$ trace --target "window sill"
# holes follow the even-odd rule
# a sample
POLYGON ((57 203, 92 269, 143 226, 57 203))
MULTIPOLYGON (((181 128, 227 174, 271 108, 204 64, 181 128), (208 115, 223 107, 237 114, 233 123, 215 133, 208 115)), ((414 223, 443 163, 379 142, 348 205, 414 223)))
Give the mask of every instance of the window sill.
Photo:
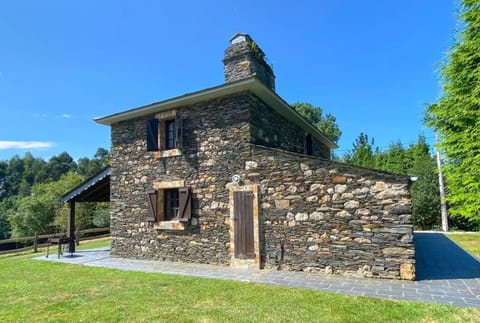
POLYGON ((172 149, 160 151, 155 152, 155 157, 158 158, 163 158, 179 156, 182 154, 181 149, 175 148, 177 149, 172 149))
POLYGON ((155 224, 153 228, 160 230, 170 230, 183 231, 186 229, 188 222, 177 220, 171 220, 167 221, 161 221, 155 224))

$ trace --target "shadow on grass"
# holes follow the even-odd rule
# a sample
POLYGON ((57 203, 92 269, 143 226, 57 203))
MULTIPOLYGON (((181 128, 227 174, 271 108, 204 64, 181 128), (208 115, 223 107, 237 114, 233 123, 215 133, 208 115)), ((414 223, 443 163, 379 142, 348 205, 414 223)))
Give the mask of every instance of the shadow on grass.
POLYGON ((467 279, 480 278, 480 261, 472 256, 453 242, 442 233, 438 233, 416 232, 415 237, 416 273, 416 280, 423 280, 452 279, 467 279))

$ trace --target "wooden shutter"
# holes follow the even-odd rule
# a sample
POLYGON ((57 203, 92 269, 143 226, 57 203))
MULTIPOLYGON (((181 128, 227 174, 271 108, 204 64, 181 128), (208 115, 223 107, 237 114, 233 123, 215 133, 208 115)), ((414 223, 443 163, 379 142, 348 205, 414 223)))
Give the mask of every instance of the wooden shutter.
POLYGON ((149 118, 151 119, 147 119, 146 125, 147 147, 147 151, 158 151, 159 149, 158 135, 159 127, 159 123, 158 119, 154 118, 149 118))
POLYGON ((182 148, 183 140, 183 133, 182 120, 181 116, 177 111, 175 114, 175 148, 182 148))
POLYGON ((255 257, 254 246, 254 237, 253 214, 253 191, 238 191, 234 193, 234 222, 235 220, 234 228, 235 250, 235 257, 237 258, 250 259, 255 257))
POLYGON ((191 217, 191 192, 190 188, 186 187, 182 187, 184 188, 179 188, 179 212, 178 217, 183 221, 188 221, 191 217))
POLYGON ((148 216, 146 220, 148 221, 155 222, 157 221, 157 191, 148 191, 147 193, 148 207, 148 216))

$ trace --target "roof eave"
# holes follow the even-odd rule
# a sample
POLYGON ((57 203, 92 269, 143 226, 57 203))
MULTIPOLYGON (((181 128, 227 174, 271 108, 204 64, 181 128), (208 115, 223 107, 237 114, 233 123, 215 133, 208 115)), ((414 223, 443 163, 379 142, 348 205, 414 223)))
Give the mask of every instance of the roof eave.
POLYGON ((64 203, 73 200, 84 191, 111 174, 111 168, 107 167, 99 173, 89 178, 83 182, 78 185, 67 193, 62 196, 61 198, 61 202, 64 203))
POLYGON ((94 118, 95 122, 105 125, 111 125, 119 122, 146 115, 156 113, 163 110, 170 109, 195 103, 219 97, 236 93, 241 91, 250 89, 252 84, 259 82, 255 77, 248 78, 214 87, 208 88, 203 90, 185 94, 180 96, 136 108, 107 116, 94 118))
POLYGON ((151 114, 157 113, 161 111, 175 108, 241 92, 246 91, 250 91, 258 96, 264 101, 288 120, 292 121, 310 133, 318 140, 331 149, 335 149, 339 147, 315 127, 307 121, 277 94, 265 85, 254 76, 247 78, 198 91, 136 108, 104 117, 100 117, 93 119, 98 123, 105 125, 111 125, 123 121, 151 114))

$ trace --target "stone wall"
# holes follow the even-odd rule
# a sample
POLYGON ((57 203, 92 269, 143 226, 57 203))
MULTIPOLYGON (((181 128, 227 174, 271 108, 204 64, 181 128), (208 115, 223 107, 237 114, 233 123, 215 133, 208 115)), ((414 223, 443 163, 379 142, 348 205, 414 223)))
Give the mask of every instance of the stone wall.
POLYGON ((181 156, 165 158, 156 158, 155 153, 146 151, 146 134, 145 121, 149 116, 119 123, 112 126, 111 165, 111 234, 112 238, 111 253, 114 256, 161 259, 200 263, 229 264, 228 199, 229 192, 224 189, 232 174, 243 167, 242 161, 249 156, 249 109, 252 101, 247 94, 206 102, 179 109, 183 120, 183 146, 181 156), (146 191, 153 189, 154 182, 184 180, 186 185, 190 187, 193 193, 192 204, 193 219, 185 231, 157 230, 154 223, 146 221, 148 213, 146 191))
MULTIPOLYGON (((264 103, 261 99, 253 96, 254 103, 251 110, 251 142, 255 144, 274 148, 278 148, 302 154, 304 153, 305 139, 305 131, 296 125, 286 119, 264 103)), ((330 149, 313 138, 313 155, 330 160, 330 149)))
POLYGON ((413 233, 408 177, 390 174, 266 148, 252 147, 252 155, 246 163, 246 170, 243 174, 245 184, 259 183, 262 191, 261 202, 261 239, 264 243, 262 253, 262 261, 266 267, 287 270, 318 271, 329 273, 341 273, 390 278, 414 279, 414 256, 413 233))
MULTIPOLYGON (((183 122, 183 146, 180 157, 156 158, 155 153, 146 151, 146 134, 145 121, 150 115, 112 125, 111 172, 111 255, 115 256, 230 265, 229 206, 229 187, 232 174, 240 174, 244 185, 258 184, 261 188, 259 218, 262 267, 288 270, 323 271, 409 279, 413 278, 414 262, 411 211, 407 177, 379 172, 252 144, 252 135, 264 125, 256 118, 271 112, 252 95, 246 93, 176 109, 181 113, 183 122), (155 223, 146 221, 148 213, 146 192, 153 188, 156 181, 181 181, 192 190, 192 221, 183 231, 159 230, 155 223)), ((277 124, 278 136, 288 132, 290 125, 286 123, 277 124)), ((299 145, 300 140, 289 138, 299 145)))

